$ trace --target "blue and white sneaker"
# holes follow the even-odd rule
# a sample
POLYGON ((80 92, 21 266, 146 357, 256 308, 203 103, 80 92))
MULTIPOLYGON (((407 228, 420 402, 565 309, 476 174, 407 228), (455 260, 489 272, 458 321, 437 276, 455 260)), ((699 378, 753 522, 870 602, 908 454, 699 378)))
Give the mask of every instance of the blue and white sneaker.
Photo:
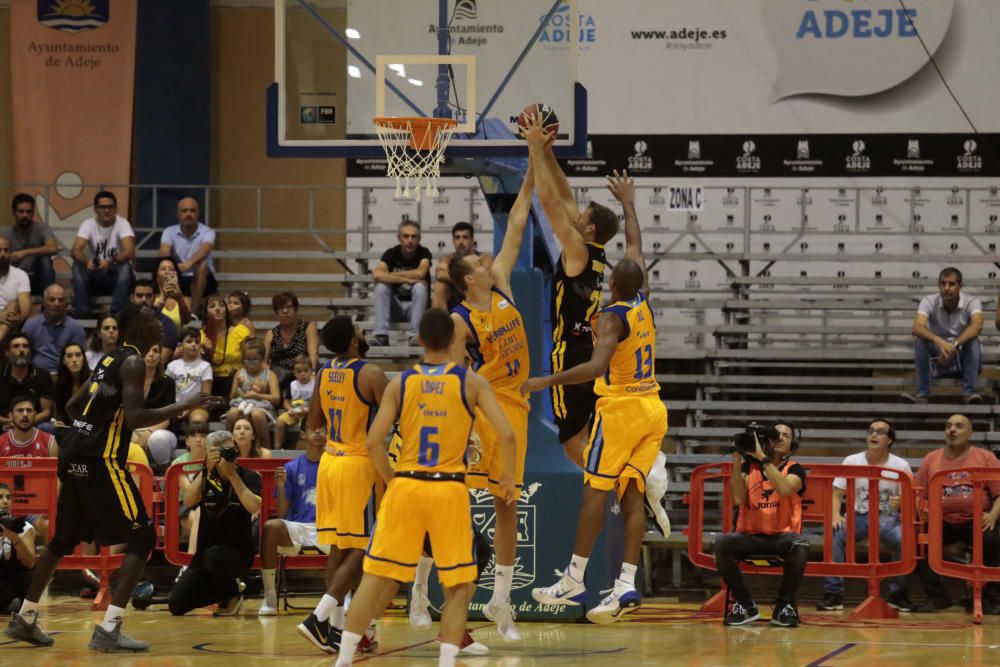
POLYGON ((619 620, 627 614, 639 608, 641 603, 641 597, 635 589, 622 590, 612 589, 603 591, 602 594, 607 594, 598 605, 587 612, 586 616, 589 621, 596 624, 610 624, 619 620))
POLYGON ((567 572, 556 570, 555 574, 561 578, 557 583, 548 587, 532 589, 532 598, 541 604, 578 606, 586 600, 586 588, 583 582, 574 580, 567 572))

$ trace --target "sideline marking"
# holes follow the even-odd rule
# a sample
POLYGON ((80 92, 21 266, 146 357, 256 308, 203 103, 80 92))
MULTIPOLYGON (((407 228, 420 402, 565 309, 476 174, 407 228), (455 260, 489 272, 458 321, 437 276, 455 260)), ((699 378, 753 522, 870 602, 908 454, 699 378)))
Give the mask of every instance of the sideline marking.
POLYGON ((806 667, 825 667, 822 663, 827 660, 845 652, 856 645, 855 643, 848 643, 835 650, 821 657, 813 662, 809 663, 806 667))

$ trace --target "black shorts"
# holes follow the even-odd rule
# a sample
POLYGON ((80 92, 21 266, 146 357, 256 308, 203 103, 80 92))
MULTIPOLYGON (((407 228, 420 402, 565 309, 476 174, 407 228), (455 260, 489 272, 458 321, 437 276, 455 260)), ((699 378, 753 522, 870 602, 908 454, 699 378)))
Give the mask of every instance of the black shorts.
POLYGON ((98 458, 67 460, 59 459, 59 478, 62 483, 58 499, 55 533, 61 544, 68 546, 96 540, 102 545, 114 545, 128 542, 134 531, 146 528, 150 522, 138 489, 128 471, 111 462, 98 458))
MULTIPOLYGON (((574 437, 582 430, 590 426, 595 411, 596 399, 593 380, 582 384, 555 386, 550 387, 550 397, 552 402, 554 419, 558 429, 559 442, 564 443, 574 437)), ((589 360, 593 350, 588 346, 582 348, 563 351, 557 349, 552 356, 553 373, 567 369, 589 360)))

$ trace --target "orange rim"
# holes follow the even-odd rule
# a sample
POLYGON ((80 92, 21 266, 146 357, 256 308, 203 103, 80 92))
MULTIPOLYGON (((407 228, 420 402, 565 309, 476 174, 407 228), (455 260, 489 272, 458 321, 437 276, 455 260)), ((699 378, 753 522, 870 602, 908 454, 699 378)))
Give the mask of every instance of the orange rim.
POLYGON ((454 129, 458 124, 456 120, 448 118, 422 117, 376 117, 372 120, 376 126, 410 132, 410 146, 413 150, 424 151, 433 149, 438 143, 438 133, 444 129, 454 129))

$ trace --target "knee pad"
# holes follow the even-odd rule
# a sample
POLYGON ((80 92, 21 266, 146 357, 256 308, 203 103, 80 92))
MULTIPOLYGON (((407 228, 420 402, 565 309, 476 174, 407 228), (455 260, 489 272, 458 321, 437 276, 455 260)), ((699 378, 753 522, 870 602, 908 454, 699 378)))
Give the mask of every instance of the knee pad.
POLYGON ((156 540, 156 534, 151 524, 148 524, 133 531, 127 543, 125 551, 126 554, 137 556, 141 558, 146 558, 155 546, 156 540))
POLYGON ((478 531, 474 531, 473 540, 474 552, 476 560, 477 570, 477 581, 486 567, 492 554, 490 543, 482 533, 478 531))

